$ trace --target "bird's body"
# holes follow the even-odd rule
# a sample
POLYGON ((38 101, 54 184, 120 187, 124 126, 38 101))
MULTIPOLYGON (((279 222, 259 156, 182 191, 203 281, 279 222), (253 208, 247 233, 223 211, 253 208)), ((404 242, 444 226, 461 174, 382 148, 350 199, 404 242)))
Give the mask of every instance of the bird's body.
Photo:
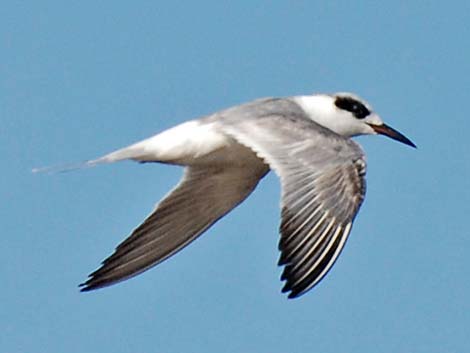
POLYGON ((341 93, 332 95, 323 94, 283 98, 266 98, 230 108, 199 119, 186 122, 147 139, 86 163, 90 165, 114 162, 128 159, 140 162, 158 162, 186 166, 182 181, 157 206, 153 213, 131 234, 84 284, 82 290, 90 290, 110 285, 136 275, 161 262, 188 244, 247 197, 271 168, 281 179, 282 194, 281 237, 279 245, 281 256, 279 264, 285 266, 281 279, 286 281, 283 291, 294 297, 301 295, 318 283, 330 269, 343 247, 350 231, 352 223, 365 195, 365 159, 361 147, 349 138, 356 135, 381 133, 413 146, 412 142, 383 123, 367 104, 352 94, 341 93))

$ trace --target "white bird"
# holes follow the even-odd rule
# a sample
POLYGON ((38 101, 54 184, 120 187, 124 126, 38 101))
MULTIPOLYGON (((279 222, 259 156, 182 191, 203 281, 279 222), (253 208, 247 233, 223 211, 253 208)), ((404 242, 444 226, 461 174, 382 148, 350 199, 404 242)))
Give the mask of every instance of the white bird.
POLYGON ((218 220, 248 197, 260 181, 271 169, 279 176, 282 188, 280 237, 279 248, 281 254, 278 264, 284 266, 281 280, 286 282, 281 292, 289 292, 288 298, 298 297, 316 285, 327 274, 345 245, 354 219, 365 196, 365 182, 366 164, 363 150, 350 137, 366 134, 382 134, 411 146, 417 147, 402 134, 386 125, 364 100, 351 93, 337 93, 260 99, 181 124, 149 138, 86 163, 88 166, 125 160, 174 164, 186 167, 182 180, 156 207, 147 219, 131 233, 81 286, 83 292, 111 285, 134 276, 158 264, 171 256, 194 240, 218 220))

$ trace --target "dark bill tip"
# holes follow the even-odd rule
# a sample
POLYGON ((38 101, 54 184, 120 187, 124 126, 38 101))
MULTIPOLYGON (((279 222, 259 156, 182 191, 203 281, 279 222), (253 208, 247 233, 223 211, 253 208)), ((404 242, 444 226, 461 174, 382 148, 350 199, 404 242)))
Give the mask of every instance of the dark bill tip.
POLYGON ((402 134, 396 130, 386 125, 387 124, 377 125, 369 124, 374 130, 376 133, 387 136, 393 139, 412 147, 417 148, 417 146, 410 140, 402 134))

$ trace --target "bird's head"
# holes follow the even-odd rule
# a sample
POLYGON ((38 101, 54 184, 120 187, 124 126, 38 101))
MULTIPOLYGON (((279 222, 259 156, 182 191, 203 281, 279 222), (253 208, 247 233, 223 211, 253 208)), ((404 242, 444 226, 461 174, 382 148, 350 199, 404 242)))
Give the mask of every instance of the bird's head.
POLYGON ((413 147, 416 147, 414 143, 402 134, 394 129, 383 123, 380 117, 376 114, 368 103, 355 94, 342 92, 331 94, 319 94, 297 97, 296 100, 315 122, 343 136, 348 137, 367 134, 381 134, 413 147))

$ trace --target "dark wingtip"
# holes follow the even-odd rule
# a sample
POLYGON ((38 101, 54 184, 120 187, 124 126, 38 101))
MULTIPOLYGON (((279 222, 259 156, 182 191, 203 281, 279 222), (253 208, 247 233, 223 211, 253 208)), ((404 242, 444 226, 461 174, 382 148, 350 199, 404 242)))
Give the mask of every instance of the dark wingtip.
POLYGON ((292 292, 288 295, 288 299, 295 299, 299 297, 299 295, 293 292, 292 292))
POLYGON ((86 283, 88 282, 83 282, 85 283, 80 283, 78 286, 80 290, 80 292, 88 292, 94 289, 86 283))
POLYGON ((94 282, 93 278, 89 278, 88 280, 84 282, 79 284, 78 287, 80 288, 80 292, 87 292, 95 290, 104 287, 99 282, 97 283, 92 283, 94 282))
POLYGON ((294 299, 299 297, 304 293, 300 292, 299 292, 294 289, 290 288, 290 286, 287 286, 287 284, 282 288, 281 292, 284 293, 290 292, 287 297, 289 299, 294 299))

